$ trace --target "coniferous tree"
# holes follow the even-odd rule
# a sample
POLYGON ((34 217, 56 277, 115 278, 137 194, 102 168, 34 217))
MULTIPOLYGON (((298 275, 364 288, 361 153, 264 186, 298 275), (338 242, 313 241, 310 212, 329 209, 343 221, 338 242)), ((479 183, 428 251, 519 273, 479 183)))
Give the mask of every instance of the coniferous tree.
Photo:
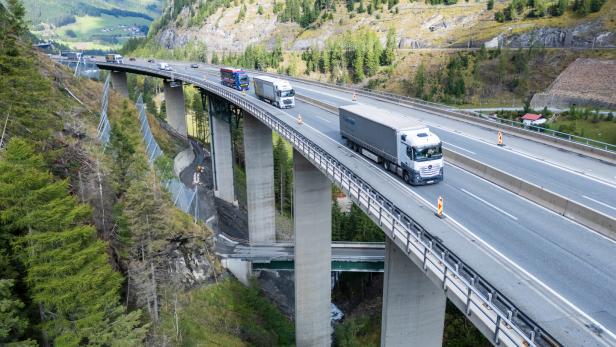
POLYGON ((116 185, 116 189, 119 197, 126 191, 131 167, 133 164, 137 146, 137 140, 133 135, 132 120, 133 114, 128 108, 128 103, 124 101, 122 113, 122 117, 118 120, 113 121, 111 125, 111 132, 109 145, 113 159, 113 172, 116 185))
POLYGON ((415 76, 414 82, 415 86, 415 96, 419 98, 424 98, 425 82, 426 81, 425 74, 425 68, 422 62, 419 67, 415 76))
POLYGON ((391 28, 388 30, 385 50, 383 51, 381 59, 381 65, 387 66, 392 64, 394 60, 395 55, 396 41, 396 33, 394 28, 391 28))
POLYGON ((24 306, 23 302, 13 293, 12 288, 14 285, 14 280, 0 278, 0 344, 2 345, 12 343, 21 346, 38 346, 35 341, 30 340, 24 341, 20 341, 29 325, 29 323, 23 312, 24 306))
POLYGON ((24 266, 26 273, 25 282, 28 286, 32 301, 38 306, 42 329, 58 345, 77 345, 85 342, 104 344, 112 341, 141 342, 145 335, 145 329, 139 322, 140 312, 124 315, 124 309, 119 303, 119 294, 122 283, 122 276, 113 270, 108 262, 105 243, 97 239, 95 229, 87 223, 90 218, 90 208, 80 204, 70 195, 66 181, 56 181, 45 168, 43 157, 35 153, 33 146, 18 138, 14 138, 9 143, 0 160, 0 214, 3 233, 8 232, 13 235, 12 245, 15 256, 24 266), (4 192, 17 193, 6 196, 4 192))

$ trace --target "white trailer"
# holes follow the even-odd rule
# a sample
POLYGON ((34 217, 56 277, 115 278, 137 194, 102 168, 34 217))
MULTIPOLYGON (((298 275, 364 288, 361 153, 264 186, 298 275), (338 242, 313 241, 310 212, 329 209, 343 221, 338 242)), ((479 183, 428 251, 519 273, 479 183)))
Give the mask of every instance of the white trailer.
POLYGON ((288 81, 268 76, 254 76, 253 80, 256 96, 261 100, 266 100, 276 107, 283 108, 293 108, 295 105, 294 97, 295 93, 291 85, 288 81))
POLYGON ((415 185, 435 183, 443 180, 443 168, 442 143, 438 136, 431 132, 430 129, 415 119, 405 116, 397 115, 387 111, 363 104, 355 104, 339 107, 340 133, 350 147, 383 166, 385 170, 394 172, 403 178, 407 183, 415 185))

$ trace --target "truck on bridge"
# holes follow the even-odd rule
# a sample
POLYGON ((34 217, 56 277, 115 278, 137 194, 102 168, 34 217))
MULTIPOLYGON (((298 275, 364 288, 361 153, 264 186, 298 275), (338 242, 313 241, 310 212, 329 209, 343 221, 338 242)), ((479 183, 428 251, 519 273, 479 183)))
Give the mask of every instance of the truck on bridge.
POLYGON ((123 64, 123 59, 122 55, 118 54, 114 54, 113 53, 109 54, 106 54, 105 59, 107 63, 114 63, 123 64))
POLYGON ((443 180, 443 166, 442 143, 438 136, 430 131, 430 129, 415 119, 397 115, 387 111, 363 104, 354 104, 339 107, 339 126, 342 137, 351 148, 383 166, 386 171, 393 171, 409 184, 416 185, 435 183, 443 180))
POLYGON ((245 71, 241 69, 227 68, 221 68, 220 70, 221 84, 241 91, 249 89, 249 80, 248 76, 245 71))
POLYGON ((294 98, 295 92, 291 85, 288 81, 268 76, 254 76, 253 80, 256 96, 261 100, 267 100, 273 105, 281 109, 288 108, 293 108, 295 104, 294 98))

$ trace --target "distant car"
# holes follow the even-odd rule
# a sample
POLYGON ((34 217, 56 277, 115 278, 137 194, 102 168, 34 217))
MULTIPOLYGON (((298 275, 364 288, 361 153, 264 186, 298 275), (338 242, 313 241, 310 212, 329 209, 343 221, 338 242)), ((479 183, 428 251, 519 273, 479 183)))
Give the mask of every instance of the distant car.
POLYGON ((162 70, 169 70, 170 68, 170 67, 167 63, 163 62, 160 62, 159 65, 159 69, 162 70))
POLYGON ((167 66, 166 69, 166 71, 173 71, 173 68, 171 66, 167 66))
POLYGON ((92 59, 96 59, 97 57, 93 55, 91 55, 90 58, 92 59))
POLYGON ((137 60, 133 57, 130 57, 129 59, 130 61, 134 61, 137 60))
POLYGON ((149 63, 153 63, 156 61, 153 59, 148 59, 147 62, 149 63))
POLYGON ((195 69, 199 68, 199 65, 195 63, 192 63, 190 67, 195 69))

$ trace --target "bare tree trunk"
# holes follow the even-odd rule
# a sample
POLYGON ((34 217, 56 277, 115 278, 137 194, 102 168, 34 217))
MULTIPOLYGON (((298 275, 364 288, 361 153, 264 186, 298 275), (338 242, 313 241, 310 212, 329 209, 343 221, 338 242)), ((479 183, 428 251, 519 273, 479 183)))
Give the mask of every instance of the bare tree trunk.
POLYGON ((159 309, 159 305, 158 301, 157 292, 156 276, 154 264, 152 260, 151 243, 152 243, 151 236, 151 232, 149 224, 149 217, 150 216, 146 215, 146 226, 148 234, 148 260, 150 267, 150 275, 151 283, 150 292, 151 290, 153 308, 152 317, 155 322, 159 321, 158 311, 159 309))
POLYGON ((102 181, 100 171, 100 167, 98 159, 97 161, 97 173, 99 188, 99 193, 101 205, 102 226, 103 230, 103 234, 106 233, 105 212, 105 208, 103 194, 102 181))

